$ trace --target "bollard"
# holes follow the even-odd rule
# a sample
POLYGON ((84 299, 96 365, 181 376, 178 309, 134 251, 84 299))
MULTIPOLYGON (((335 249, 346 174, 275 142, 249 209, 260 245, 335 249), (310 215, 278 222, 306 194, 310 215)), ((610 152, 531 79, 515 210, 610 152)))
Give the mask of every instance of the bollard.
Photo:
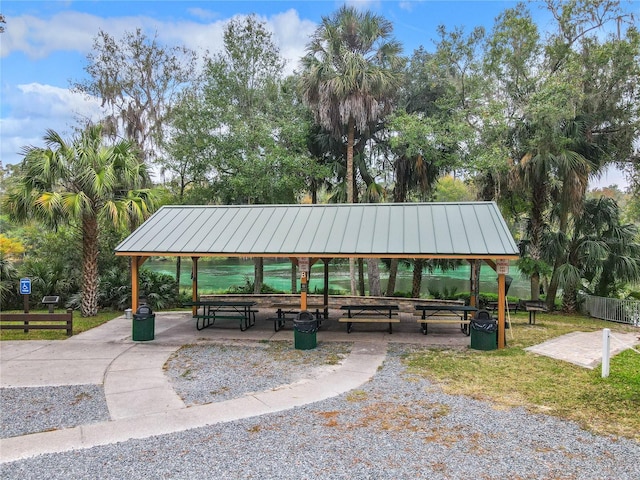
POLYGON ((603 331, 602 361, 602 378, 605 378, 609 376, 610 364, 610 329, 606 328, 603 331))
POLYGON ((125 317, 127 320, 131 320, 133 318, 132 313, 132 309, 130 308, 126 309, 125 310, 125 317))

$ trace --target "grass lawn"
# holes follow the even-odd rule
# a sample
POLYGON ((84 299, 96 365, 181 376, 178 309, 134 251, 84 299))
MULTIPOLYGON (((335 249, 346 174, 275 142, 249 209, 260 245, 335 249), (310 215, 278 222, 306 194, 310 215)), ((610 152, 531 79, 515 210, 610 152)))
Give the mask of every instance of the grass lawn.
POLYGON ((629 349, 611 359, 610 377, 602 379, 600 367, 590 370, 562 361, 527 353, 524 348, 567 333, 578 331, 595 331, 610 327, 614 336, 618 332, 633 332, 640 335, 639 328, 581 317, 565 316, 557 314, 538 315, 536 325, 529 325, 527 314, 512 315, 512 328, 506 331, 507 346, 504 350, 480 351, 468 349, 434 349, 424 353, 410 355, 405 359, 413 373, 425 376, 440 384, 447 393, 465 395, 492 402, 495 408, 523 406, 533 412, 546 413, 575 421, 585 428, 601 434, 616 434, 640 441, 640 354, 629 349))
MULTIPOLYGON (((32 330, 25 334, 22 330, 0 330, 0 340, 61 340, 68 338, 64 330, 32 330)), ((123 315, 123 312, 117 311, 101 311, 96 317, 81 317, 79 311, 74 311, 73 316, 73 334, 75 335, 101 325, 114 318, 123 315)), ((30 309, 30 313, 48 313, 47 309, 30 309)), ((22 313, 22 311, 8 311, 4 313, 22 313)), ((56 313, 64 313, 66 310, 56 310, 56 313)))

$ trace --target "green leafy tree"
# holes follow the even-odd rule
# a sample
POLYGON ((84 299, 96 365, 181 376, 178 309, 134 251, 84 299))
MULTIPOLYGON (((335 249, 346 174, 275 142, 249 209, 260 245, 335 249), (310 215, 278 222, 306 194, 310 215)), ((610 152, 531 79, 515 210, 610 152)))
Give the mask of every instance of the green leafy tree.
POLYGON ((36 218, 55 228, 59 224, 67 223, 78 227, 82 236, 82 299, 81 312, 83 316, 95 316, 98 310, 98 244, 101 219, 125 227, 130 220, 143 221, 154 210, 154 193, 144 187, 148 180, 146 168, 138 160, 136 149, 130 141, 122 141, 109 145, 105 144, 101 126, 90 126, 70 142, 65 141, 56 131, 49 130, 44 137, 46 148, 30 147, 25 148, 21 169, 16 183, 6 196, 4 206, 14 218, 25 220, 36 218))
MULTIPOLYGON (((531 297, 537 299, 544 262, 542 258, 543 240, 555 214, 560 230, 567 231, 571 214, 579 216, 589 178, 598 174, 607 163, 629 159, 638 130, 638 106, 632 99, 638 95, 638 33, 636 27, 625 23, 631 18, 622 12, 617 1, 595 2, 576 0, 564 2, 548 1, 546 6, 556 23, 557 30, 543 38, 526 7, 522 4, 501 14, 489 39, 485 62, 487 77, 492 80, 494 94, 490 102, 504 112, 503 125, 507 127, 504 145, 513 161, 513 188, 528 193, 527 252, 531 277, 531 297), (620 27, 620 35, 606 35, 607 27, 620 27)), ((553 273, 548 298, 550 304, 554 301, 557 273, 553 273)), ((553 261, 553 270, 557 271, 558 261, 553 261)))
POLYGON ((119 40, 101 29, 94 39, 92 51, 87 56, 86 71, 89 75, 88 79, 74 84, 76 90, 101 99, 102 104, 110 110, 103 123, 109 126, 108 132, 115 137, 120 133, 138 146, 138 152, 144 160, 158 155, 164 136, 164 119, 169 113, 178 93, 194 78, 196 54, 185 47, 165 47, 158 42, 157 36, 149 37, 139 28, 134 32, 126 32, 119 40))
MULTIPOLYGON (((196 190, 209 192, 207 201, 230 204, 283 203, 296 203, 312 181, 323 176, 307 147, 311 116, 300 100, 293 80, 283 76, 284 62, 279 51, 265 25, 255 15, 232 20, 224 31, 224 50, 207 61, 199 89, 183 97, 184 103, 172 118, 172 126, 176 132, 168 149, 176 166, 171 169, 182 183, 185 194, 196 190)), ((256 262, 255 290, 259 293, 262 283, 262 260, 256 262)))

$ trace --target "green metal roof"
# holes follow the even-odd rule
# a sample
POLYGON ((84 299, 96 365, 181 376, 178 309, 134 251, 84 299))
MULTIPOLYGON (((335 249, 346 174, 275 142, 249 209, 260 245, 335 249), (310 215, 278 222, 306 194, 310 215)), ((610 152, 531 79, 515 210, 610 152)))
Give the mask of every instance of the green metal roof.
POLYGON ((417 257, 513 258, 518 256, 518 248, 495 202, 462 202, 454 203, 333 204, 311 205, 181 206, 166 206, 161 208, 115 248, 118 255, 251 256, 289 256, 334 257, 363 256, 412 258, 417 257))

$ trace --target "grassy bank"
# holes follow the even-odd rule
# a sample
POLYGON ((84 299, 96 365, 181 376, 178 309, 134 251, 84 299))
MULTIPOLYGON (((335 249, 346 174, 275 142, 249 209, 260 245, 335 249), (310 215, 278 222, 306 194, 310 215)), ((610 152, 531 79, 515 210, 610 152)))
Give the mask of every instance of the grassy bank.
POLYGON ((439 383, 447 393, 465 395, 492 402, 495 408, 523 406, 534 412, 546 413, 575 421, 585 428, 600 433, 620 435, 640 441, 640 355, 630 349, 612 358, 610 377, 603 379, 599 368, 590 370, 561 361, 526 353, 524 348, 567 333, 578 331, 594 331, 609 327, 613 333, 630 331, 640 334, 639 329, 581 317, 569 317, 558 315, 538 315, 537 325, 529 325, 525 314, 513 318, 512 331, 507 330, 507 346, 504 350, 484 352, 469 349, 451 350, 434 349, 424 353, 408 356, 406 360, 413 373, 426 376, 439 383))

